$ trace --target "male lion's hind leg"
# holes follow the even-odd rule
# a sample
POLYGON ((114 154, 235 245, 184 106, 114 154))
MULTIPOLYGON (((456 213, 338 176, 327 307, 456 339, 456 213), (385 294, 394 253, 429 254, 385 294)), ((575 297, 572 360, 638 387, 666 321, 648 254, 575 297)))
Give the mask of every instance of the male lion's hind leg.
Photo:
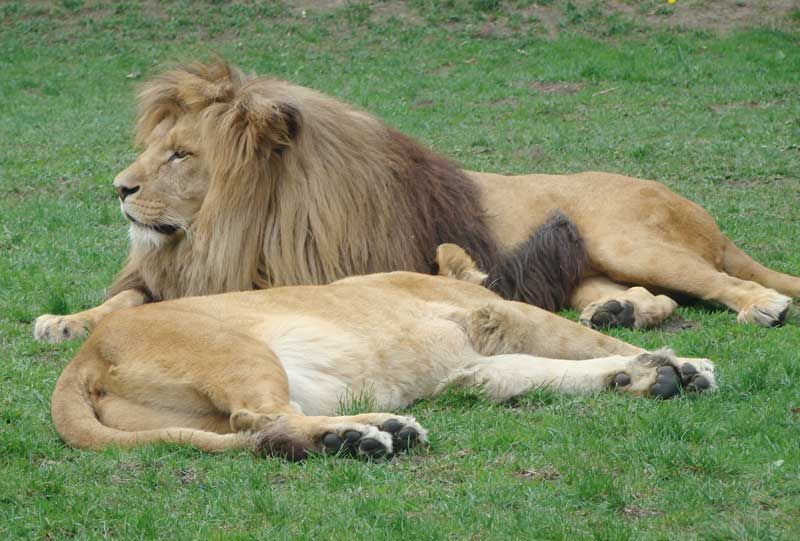
POLYGON ((676 358, 669 349, 652 353, 644 353, 633 356, 617 356, 577 361, 540 358, 527 355, 508 354, 486 357, 463 368, 442 384, 481 388, 489 398, 500 401, 506 400, 531 390, 545 388, 568 394, 586 394, 608 390, 659 398, 671 398, 684 389, 691 392, 702 392, 716 389, 713 365, 706 359, 685 360, 676 358))
POLYGON ((643 287, 627 287, 613 282, 604 277, 595 276, 583 280, 573 294, 570 305, 581 312, 579 320, 581 324, 597 329, 612 327, 622 327, 638 329, 657 326, 669 317, 677 306, 677 302, 665 295, 654 295, 643 287))
POLYGON ((427 443, 427 432, 413 417, 382 413, 370 413, 351 416, 341 416, 265 415, 246 410, 238 410, 231 415, 231 426, 236 431, 250 431, 255 433, 255 449, 256 454, 280 456, 292 460, 302 460, 312 453, 340 454, 371 459, 389 457, 418 445, 427 443))
POLYGON ((686 294, 697 298, 719 302, 737 313, 737 320, 741 323, 754 323, 766 327, 780 325, 785 321, 791 302, 791 298, 752 280, 738 278, 720 270, 703 258, 680 247, 664 244, 640 243, 644 246, 637 250, 634 258, 623 252, 615 252, 618 248, 613 245, 605 246, 604 250, 594 254, 593 265, 600 265, 604 273, 612 280, 626 283, 639 284, 686 294), (601 256, 601 261, 596 260, 601 256))

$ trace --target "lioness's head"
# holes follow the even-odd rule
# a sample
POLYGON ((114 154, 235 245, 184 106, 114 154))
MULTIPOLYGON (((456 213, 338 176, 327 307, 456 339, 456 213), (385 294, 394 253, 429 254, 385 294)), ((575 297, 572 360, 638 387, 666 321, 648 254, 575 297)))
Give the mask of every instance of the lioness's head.
POLYGON ((188 114, 175 119, 166 117, 149 135, 145 149, 130 166, 118 174, 113 183, 119 197, 122 212, 131 223, 130 232, 132 241, 137 244, 158 245, 179 231, 188 231, 207 193, 210 177, 199 136, 196 129, 197 121, 196 114, 188 114))

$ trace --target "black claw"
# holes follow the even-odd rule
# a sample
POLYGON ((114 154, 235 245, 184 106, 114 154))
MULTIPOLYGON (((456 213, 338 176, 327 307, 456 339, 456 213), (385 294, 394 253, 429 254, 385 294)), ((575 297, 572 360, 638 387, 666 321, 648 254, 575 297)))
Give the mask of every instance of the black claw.
POLYGON ((386 455, 386 449, 381 442, 375 439, 371 438, 363 438, 359 444, 359 450, 363 453, 370 457, 375 458, 386 455))
POLYGON ((615 387, 624 387, 630 384, 631 380, 630 376, 624 373, 618 373, 614 378, 613 383, 615 387))
POLYGON ((419 438, 419 434, 416 429, 409 427, 405 427, 393 437, 393 442, 398 451, 405 451, 415 445, 419 438))
POLYGON ((388 419, 380 428, 380 430, 388 432, 394 434, 401 430, 405 426, 401 422, 396 419, 388 419))
POLYGON ((329 433, 322 437, 322 443, 326 450, 333 452, 337 452, 341 449, 344 442, 339 436, 334 433, 329 433))

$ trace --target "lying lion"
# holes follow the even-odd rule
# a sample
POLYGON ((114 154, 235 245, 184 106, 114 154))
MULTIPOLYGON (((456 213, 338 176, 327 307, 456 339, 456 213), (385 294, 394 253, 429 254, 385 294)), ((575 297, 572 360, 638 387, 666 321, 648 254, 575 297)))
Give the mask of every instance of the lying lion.
POLYGON ((482 387, 488 397, 500 401, 539 387, 566 393, 590 393, 606 390, 669 398, 680 390, 702 391, 715 388, 713 365, 705 359, 678 359, 668 352, 650 353, 532 306, 504 300, 479 284, 485 277, 459 247, 445 244, 438 251, 439 272, 450 277, 398 272, 349 278, 324 286, 299 286, 176 300, 118 311, 104 319, 60 375, 52 399, 52 416, 60 436, 73 446, 98 450, 109 445, 132 446, 153 442, 178 442, 212 452, 237 447, 299 460, 311 452, 349 451, 367 457, 387 456, 426 439, 426 431, 413 418, 386 413, 334 416, 344 396, 370 395, 379 411, 402 408, 419 399, 433 396, 449 385, 482 387))
POLYGON ((101 306, 68 316, 43 315, 36 320, 34 337, 55 342, 83 335, 113 310, 153 301, 288 285, 325 284, 352 275, 401 270, 435 274, 434 256, 437 245, 451 242, 463 247, 489 275, 486 285, 508 299, 524 301, 553 311, 568 306, 581 311, 580 322, 596 327, 619 325, 636 328, 657 325, 672 313, 677 303, 663 293, 673 292, 720 302, 737 313, 738 321, 770 326, 783 322, 792 297, 800 297, 800 279, 767 269, 751 259, 722 234, 708 212, 657 183, 604 173, 509 176, 464 171, 364 112, 306 88, 273 79, 246 76, 225 64, 194 65, 166 72, 146 83, 139 96, 138 140, 145 149, 114 181, 123 213, 130 222, 131 247, 127 263, 112 286, 110 298, 101 306))

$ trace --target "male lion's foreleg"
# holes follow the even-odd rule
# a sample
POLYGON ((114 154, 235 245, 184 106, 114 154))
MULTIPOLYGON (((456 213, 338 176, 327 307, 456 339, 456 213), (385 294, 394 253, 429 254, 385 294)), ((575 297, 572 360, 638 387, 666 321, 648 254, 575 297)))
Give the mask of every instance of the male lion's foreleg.
POLYGON ((231 415, 231 426, 238 431, 250 431, 256 433, 255 450, 258 454, 279 456, 292 460, 302 460, 312 453, 344 454, 366 458, 389 457, 398 452, 405 451, 418 444, 427 442, 427 431, 412 417, 383 413, 371 413, 352 416, 309 416, 290 414, 262 414, 240 410, 231 415))
POLYGON ((147 294, 137 289, 128 289, 110 298, 102 304, 94 308, 69 315, 59 315, 45 314, 37 317, 34 327, 34 339, 47 342, 56 343, 84 336, 93 329, 103 317, 122 308, 135 307, 147 302, 147 294))
POLYGON ((580 320, 581 324, 597 329, 611 327, 644 328, 657 326, 673 313, 678 304, 666 295, 655 295, 642 287, 627 287, 613 282, 604 277, 597 276, 584 279, 573 294, 571 302, 572 307, 581 311, 580 320))
POLYGON ((509 354, 486 357, 459 370, 443 383, 442 387, 453 384, 481 388, 489 398, 502 401, 534 389, 544 388, 568 394, 587 394, 608 389, 638 395, 666 398, 671 398, 684 389, 695 393, 716 389, 713 364, 705 359, 677 359, 668 349, 653 353, 646 353, 630 356, 616 356, 577 361, 543 358, 526 355, 509 354))

